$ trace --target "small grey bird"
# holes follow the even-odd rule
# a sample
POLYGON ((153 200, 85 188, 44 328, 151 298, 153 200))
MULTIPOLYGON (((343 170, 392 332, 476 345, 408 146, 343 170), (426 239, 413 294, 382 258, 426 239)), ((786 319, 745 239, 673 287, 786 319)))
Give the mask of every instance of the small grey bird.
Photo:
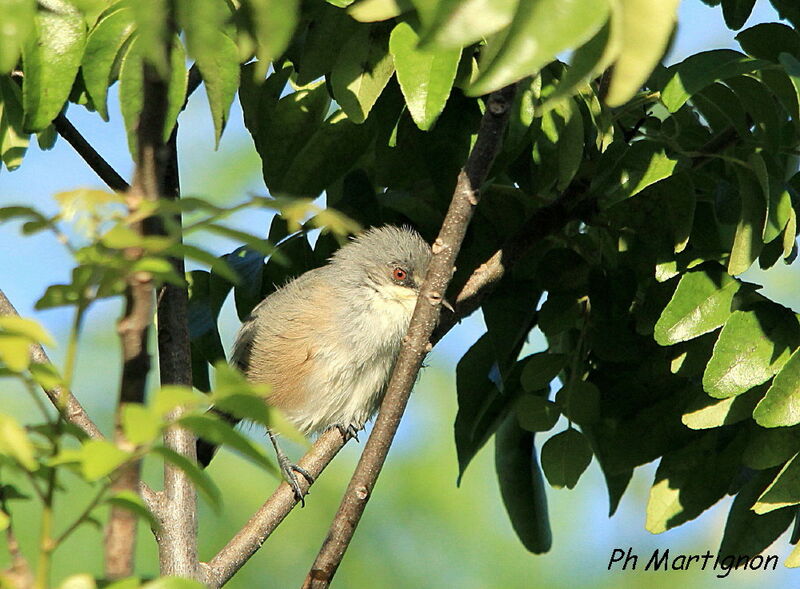
MULTIPOLYGON (((406 227, 384 226, 366 231, 336 251, 325 266, 306 272, 271 294, 255 307, 239 331, 233 349, 232 361, 251 381, 270 385, 267 403, 277 408, 304 434, 311 435, 336 426, 345 436, 354 436, 377 411, 412 315, 431 256, 431 248, 416 231, 406 227)), ((289 461, 270 433, 284 475, 297 496, 301 496, 295 470, 312 482, 310 475, 289 461)), ((214 447, 200 440, 198 444, 198 461, 206 465, 214 453, 214 447)))

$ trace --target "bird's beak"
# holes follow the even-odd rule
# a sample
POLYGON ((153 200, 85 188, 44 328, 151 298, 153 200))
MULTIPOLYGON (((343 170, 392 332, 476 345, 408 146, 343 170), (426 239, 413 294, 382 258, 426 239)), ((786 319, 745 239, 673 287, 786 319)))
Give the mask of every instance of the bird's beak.
POLYGON ((450 312, 455 313, 454 307, 452 305, 446 298, 442 298, 441 305, 450 311, 450 312))

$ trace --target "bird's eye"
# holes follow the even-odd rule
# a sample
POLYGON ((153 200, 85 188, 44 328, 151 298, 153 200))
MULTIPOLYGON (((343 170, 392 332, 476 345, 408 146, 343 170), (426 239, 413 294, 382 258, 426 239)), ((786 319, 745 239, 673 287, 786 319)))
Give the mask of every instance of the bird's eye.
POLYGON ((392 276, 394 280, 400 282, 404 281, 407 277, 407 272, 403 268, 397 267, 392 271, 392 276))

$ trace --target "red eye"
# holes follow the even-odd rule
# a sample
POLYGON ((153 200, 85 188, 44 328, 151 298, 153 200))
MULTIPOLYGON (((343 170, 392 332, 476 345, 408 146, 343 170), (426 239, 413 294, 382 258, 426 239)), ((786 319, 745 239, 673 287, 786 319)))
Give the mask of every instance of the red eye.
POLYGON ((393 270, 392 276, 394 280, 399 281, 404 281, 407 277, 407 272, 403 269, 399 267, 398 267, 393 270))

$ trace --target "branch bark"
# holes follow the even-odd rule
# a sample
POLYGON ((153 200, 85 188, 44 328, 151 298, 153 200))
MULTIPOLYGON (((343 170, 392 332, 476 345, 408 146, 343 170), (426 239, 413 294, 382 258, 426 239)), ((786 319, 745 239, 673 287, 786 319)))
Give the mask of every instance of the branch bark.
MULTIPOLYGON (((104 436, 88 415, 80 403, 71 392, 60 387, 50 389, 42 387, 44 392, 56 408, 62 408, 61 413, 66 420, 79 428, 92 438, 101 440, 104 436)), ((0 292, 0 316, 18 316, 18 312, 1 289, 0 292)), ((31 359, 38 364, 51 364, 50 360, 42 346, 38 344, 31 346, 31 359)))
POLYGON ((454 263, 475 208, 479 201, 479 193, 501 144, 516 86, 511 85, 489 96, 476 142, 465 166, 460 173, 450 205, 438 237, 433 244, 433 256, 414 311, 409 328, 389 382, 376 422, 324 542, 303 586, 314 589, 328 587, 353 536, 386 458, 423 360, 431 348, 430 338, 437 322, 443 297, 453 273, 454 263))
MULTIPOLYGON (((123 449, 129 449, 121 424, 121 414, 127 404, 140 404, 144 402, 150 362, 147 345, 148 335, 153 312, 153 283, 149 273, 142 272, 129 276, 125 295, 126 305, 125 313, 118 324, 123 354, 123 369, 114 435, 115 442, 123 449)), ((137 130, 137 164, 133 183, 125 198, 130 212, 137 211, 144 202, 157 200, 160 194, 163 165, 163 146, 162 133, 168 102, 166 84, 151 65, 145 64, 144 69, 144 89, 143 106, 137 130)), ((115 579, 132 575, 137 523, 137 517, 128 510, 112 507, 105 535, 105 565, 107 577, 115 579)), ((112 491, 137 491, 140 480, 140 461, 135 461, 120 471, 112 484, 112 491)), ((142 235, 154 234, 152 221, 145 219, 131 228, 142 235)), ((141 247, 130 247, 125 250, 125 257, 132 260, 142 255, 141 247)))

